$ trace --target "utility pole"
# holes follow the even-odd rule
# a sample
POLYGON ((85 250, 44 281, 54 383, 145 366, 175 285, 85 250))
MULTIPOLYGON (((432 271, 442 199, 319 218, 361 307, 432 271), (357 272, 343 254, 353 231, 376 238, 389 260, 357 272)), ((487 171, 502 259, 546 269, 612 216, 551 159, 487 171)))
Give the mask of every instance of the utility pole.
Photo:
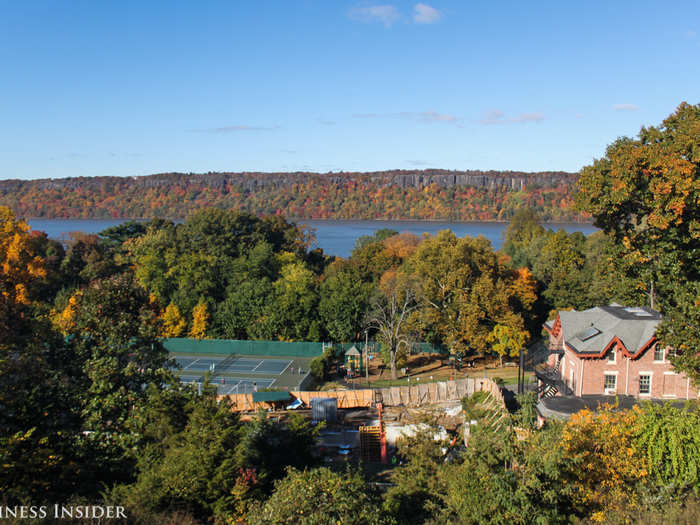
POLYGON ((653 278, 650 283, 650 309, 654 309, 655 304, 654 289, 654 283, 653 278))
POLYGON ((520 350, 519 357, 518 380, 518 394, 524 394, 524 377, 525 373, 524 368, 524 353, 525 349, 524 348, 520 350))
POLYGON ((368 385, 369 387, 369 359, 368 338, 368 332, 369 331, 365 330, 366 340, 364 349, 365 359, 365 363, 366 377, 368 385))

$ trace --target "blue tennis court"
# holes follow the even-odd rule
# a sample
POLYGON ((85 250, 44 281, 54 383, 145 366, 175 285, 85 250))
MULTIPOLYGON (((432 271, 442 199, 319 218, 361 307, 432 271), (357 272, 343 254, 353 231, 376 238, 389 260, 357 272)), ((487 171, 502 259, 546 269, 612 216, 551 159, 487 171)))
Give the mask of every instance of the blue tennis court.
MULTIPOLYGON (((218 394, 222 395, 226 394, 249 393, 256 391, 256 389, 269 388, 274 384, 275 379, 227 377, 213 378, 209 384, 217 388, 218 394)), ((203 376, 181 375, 180 380, 184 383, 198 383, 203 376)))
POLYGON ((238 358, 231 359, 222 357, 193 358, 177 357, 175 360, 181 368, 183 372, 205 372, 213 368, 218 373, 245 373, 275 375, 281 374, 292 364, 292 360, 272 359, 238 358))
POLYGON ((225 359, 223 358, 201 358, 197 359, 191 358, 183 358, 177 357, 176 361, 183 371, 201 371, 203 372, 209 370, 225 359))
POLYGON ((179 357, 175 359, 175 362, 183 369, 187 368, 190 365, 196 361, 197 361, 197 358, 181 358, 179 357))

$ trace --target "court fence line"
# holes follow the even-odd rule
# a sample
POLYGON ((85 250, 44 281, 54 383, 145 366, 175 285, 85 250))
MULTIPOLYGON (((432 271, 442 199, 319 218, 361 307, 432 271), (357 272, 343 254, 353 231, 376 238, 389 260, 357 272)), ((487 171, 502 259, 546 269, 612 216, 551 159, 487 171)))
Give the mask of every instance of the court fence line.
MULTIPOLYGON (((175 338, 165 338, 161 340, 165 349, 171 353, 192 355, 192 356, 205 354, 216 355, 227 355, 236 354, 241 355, 274 357, 283 356, 313 358, 322 355, 324 348, 329 347, 335 348, 337 354, 343 353, 355 345, 361 351, 364 347, 365 342, 334 343, 312 342, 293 342, 245 340, 209 339, 175 338)), ((448 353, 445 348, 422 342, 412 342, 411 347, 411 353, 448 353)), ((370 341, 369 344, 372 352, 379 351, 379 344, 375 341, 370 341)))
POLYGON ((163 347, 172 354, 185 354, 194 356, 206 354, 215 355, 229 355, 234 354, 246 356, 289 357, 301 357, 312 358, 322 355, 324 343, 306 342, 257 341, 249 340, 199 339, 183 338, 166 338, 161 340, 163 347))

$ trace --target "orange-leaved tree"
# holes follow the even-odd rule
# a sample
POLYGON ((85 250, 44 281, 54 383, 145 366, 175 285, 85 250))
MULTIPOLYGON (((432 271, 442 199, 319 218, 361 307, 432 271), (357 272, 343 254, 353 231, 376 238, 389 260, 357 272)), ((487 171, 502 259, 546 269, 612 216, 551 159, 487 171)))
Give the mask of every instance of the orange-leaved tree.
POLYGON ((33 299, 33 289, 47 274, 44 260, 32 250, 29 233, 30 229, 26 222, 17 220, 13 212, 8 207, 0 206, 0 345, 8 341, 15 335, 20 335, 21 330, 19 325, 26 314, 24 310, 28 307, 33 299))
POLYGON ((659 125, 642 128, 637 139, 622 137, 607 147, 605 156, 581 170, 576 197, 577 206, 594 216, 596 226, 609 234, 624 248, 621 259, 625 264, 627 273, 646 283, 651 300, 664 316, 658 334, 661 341, 675 348, 678 355, 671 360, 676 370, 683 372, 700 386, 700 106, 683 103, 659 125))

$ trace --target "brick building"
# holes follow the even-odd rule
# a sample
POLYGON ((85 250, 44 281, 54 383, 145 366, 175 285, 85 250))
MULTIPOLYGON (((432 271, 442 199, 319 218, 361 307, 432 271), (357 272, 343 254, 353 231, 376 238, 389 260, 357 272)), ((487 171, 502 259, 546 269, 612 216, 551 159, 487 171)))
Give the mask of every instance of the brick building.
POLYGON ((576 396, 599 395, 625 395, 639 398, 674 399, 693 399, 698 397, 698 393, 685 375, 675 372, 669 361, 672 349, 659 345, 655 335, 656 329, 662 318, 658 312, 649 308, 627 307, 614 304, 581 311, 560 311, 554 320, 545 323, 544 327, 550 335, 547 363, 536 371, 544 395, 566 394, 576 396))

